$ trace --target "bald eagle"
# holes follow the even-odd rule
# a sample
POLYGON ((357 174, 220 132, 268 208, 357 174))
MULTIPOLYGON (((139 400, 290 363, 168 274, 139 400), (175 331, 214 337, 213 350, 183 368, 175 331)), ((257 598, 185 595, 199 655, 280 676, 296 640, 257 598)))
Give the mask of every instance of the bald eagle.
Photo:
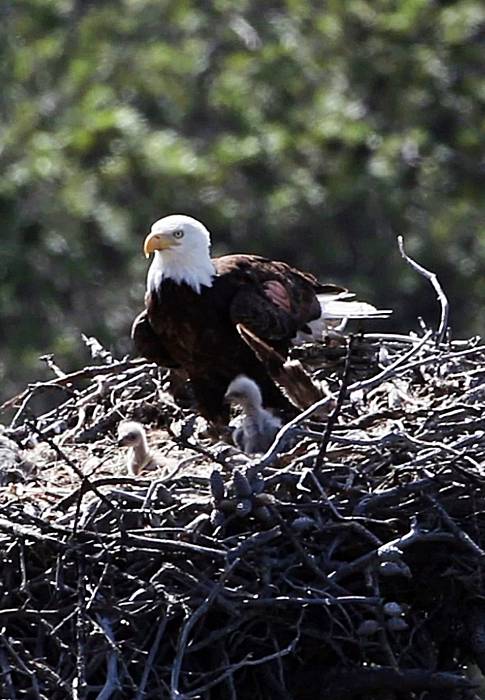
POLYGON ((201 414, 212 422, 227 422, 229 414, 224 398, 227 387, 237 375, 244 374, 256 381, 261 390, 264 405, 273 408, 289 408, 289 403, 271 379, 262 364, 237 332, 237 324, 242 324, 286 358, 292 340, 300 330, 309 330, 308 324, 321 316, 320 293, 345 294, 346 290, 338 286, 322 284, 312 275, 285 264, 254 255, 237 254, 210 258, 210 234, 202 223, 186 215, 170 215, 155 222, 144 242, 145 257, 154 256, 148 272, 144 311, 134 320, 131 337, 139 354, 165 367, 184 369, 190 379, 201 414))

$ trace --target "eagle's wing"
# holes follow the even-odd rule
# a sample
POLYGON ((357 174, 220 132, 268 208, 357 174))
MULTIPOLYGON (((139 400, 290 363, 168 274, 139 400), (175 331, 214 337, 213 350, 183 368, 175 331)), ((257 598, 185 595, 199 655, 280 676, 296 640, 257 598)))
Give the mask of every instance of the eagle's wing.
POLYGON ((277 341, 289 341, 297 331, 310 321, 319 317, 321 312, 320 306, 316 294, 321 291, 342 291, 342 288, 320 284, 311 274, 302 272, 282 262, 269 260, 260 256, 246 255, 232 255, 214 259, 217 272, 221 278, 231 279, 238 289, 232 300, 230 311, 231 320, 235 324, 241 323, 262 339, 277 341), (287 295, 287 304, 281 305, 272 300, 267 288, 268 282, 280 285, 283 295, 287 295))
POLYGON ((132 325, 131 336, 137 352, 143 357, 164 367, 171 368, 175 368, 179 367, 178 363, 173 360, 168 352, 163 345, 161 339, 154 331, 150 323, 147 310, 143 310, 135 319, 132 325))
POLYGON ((259 289, 248 285, 241 288, 234 297, 230 309, 230 317, 235 326, 242 324, 248 328, 259 337, 269 340, 278 340, 289 339, 295 335, 298 329, 298 319, 292 314, 277 306, 259 289))

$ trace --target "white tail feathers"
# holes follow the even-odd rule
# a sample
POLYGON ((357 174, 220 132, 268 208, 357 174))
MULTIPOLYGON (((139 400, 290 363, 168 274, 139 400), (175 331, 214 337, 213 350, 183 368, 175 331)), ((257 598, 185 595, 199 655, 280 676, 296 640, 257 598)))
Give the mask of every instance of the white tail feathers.
POLYGON ((327 295, 321 294, 318 298, 322 311, 322 316, 324 320, 333 319, 372 318, 387 318, 392 314, 392 310, 386 309, 378 309, 368 302, 363 302, 355 300, 346 300, 331 298, 327 295))
POLYGON ((392 310, 386 309, 378 309, 368 302, 362 302, 354 299, 354 295, 348 292, 336 294, 321 294, 317 295, 322 311, 320 318, 307 324, 311 331, 311 334, 300 332, 295 339, 295 342, 303 342, 309 338, 316 339, 321 339, 328 331, 332 330, 342 332, 344 329, 348 320, 353 319, 364 319, 387 318, 392 314, 392 310))

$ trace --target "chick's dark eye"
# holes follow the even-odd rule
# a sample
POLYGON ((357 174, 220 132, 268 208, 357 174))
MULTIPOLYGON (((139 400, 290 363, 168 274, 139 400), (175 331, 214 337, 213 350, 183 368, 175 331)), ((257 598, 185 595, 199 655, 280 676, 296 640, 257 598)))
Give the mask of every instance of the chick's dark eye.
POLYGON ((184 235, 184 231, 182 230, 177 230, 173 232, 173 237, 177 239, 181 239, 184 235))

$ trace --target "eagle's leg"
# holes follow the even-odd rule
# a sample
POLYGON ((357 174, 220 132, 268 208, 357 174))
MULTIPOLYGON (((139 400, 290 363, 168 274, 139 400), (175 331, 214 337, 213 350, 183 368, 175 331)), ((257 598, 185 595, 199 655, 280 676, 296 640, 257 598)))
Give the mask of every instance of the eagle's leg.
POLYGON ((228 424, 230 416, 230 407, 225 403, 224 398, 228 382, 227 378, 219 377, 212 377, 208 378, 190 376, 191 382, 198 409, 201 415, 214 426, 219 429, 228 424))
POLYGON ((187 374, 184 369, 170 369, 167 376, 167 386, 168 390, 175 400, 183 405, 193 402, 193 397, 187 374))

